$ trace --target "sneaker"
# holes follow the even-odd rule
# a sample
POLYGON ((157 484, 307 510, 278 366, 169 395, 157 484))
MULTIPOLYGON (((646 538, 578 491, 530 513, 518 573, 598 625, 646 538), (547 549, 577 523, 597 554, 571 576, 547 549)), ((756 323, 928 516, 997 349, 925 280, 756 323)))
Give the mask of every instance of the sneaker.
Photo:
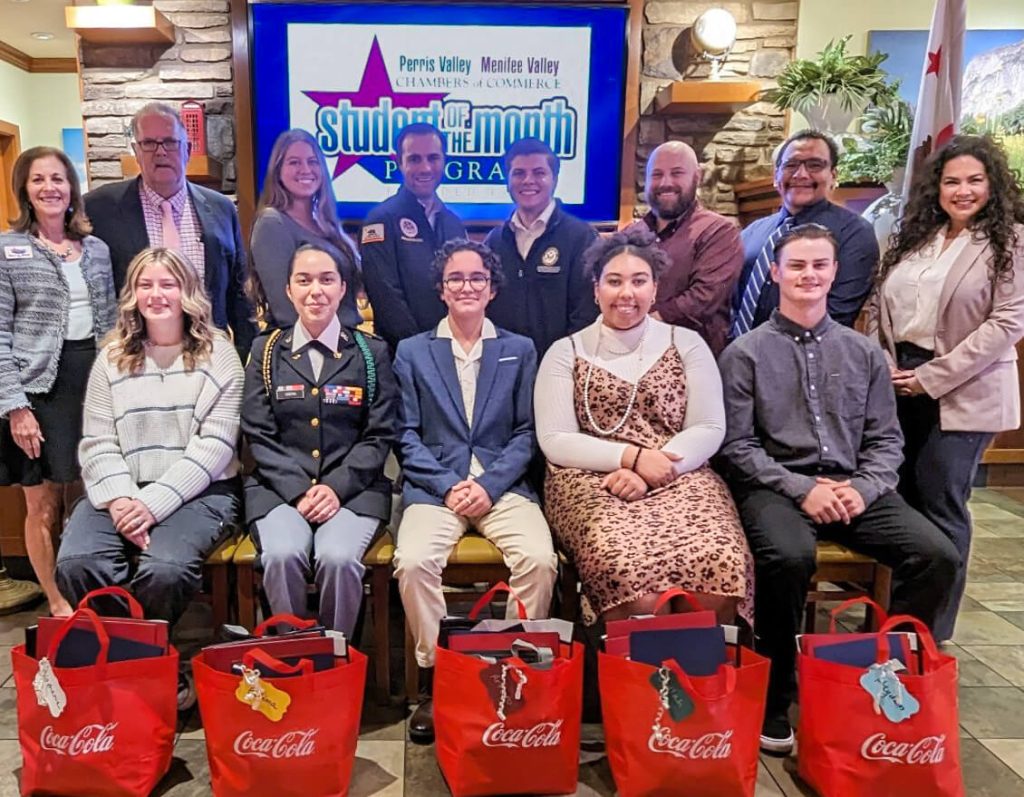
POLYGON ((760 748, 763 752, 776 755, 787 755, 792 751, 794 743, 794 733, 787 717, 785 713, 772 716, 767 716, 763 724, 760 739, 760 748))
POLYGON ((180 672, 178 680, 177 709, 180 714, 188 711, 194 707, 197 697, 193 680, 190 674, 185 672, 180 672))

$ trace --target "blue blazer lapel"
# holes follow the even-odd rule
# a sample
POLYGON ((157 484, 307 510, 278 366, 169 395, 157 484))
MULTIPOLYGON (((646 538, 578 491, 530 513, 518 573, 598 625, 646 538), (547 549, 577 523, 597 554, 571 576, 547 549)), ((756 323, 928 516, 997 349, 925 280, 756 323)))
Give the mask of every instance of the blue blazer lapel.
POLYGON ((196 214, 199 225, 204 254, 204 281, 209 295, 213 296, 213 290, 215 286, 215 269, 211 267, 216 253, 212 249, 217 240, 212 231, 216 227, 217 221, 207 201, 193 185, 187 182, 189 197, 196 214))
POLYGON ((125 221, 123 232, 126 239, 126 248, 133 253, 137 253, 150 246, 140 195, 140 178, 127 182, 118 206, 125 221))
POLYGON ((460 418, 469 426, 462 396, 461 387, 451 348, 452 340, 445 338, 432 337, 429 342, 429 350, 440 376, 441 380, 449 394, 460 418))
POLYGON ((485 409, 497 374, 499 356, 503 348, 499 339, 484 339, 483 344, 483 349, 474 405, 473 428, 479 429, 481 416, 485 409))

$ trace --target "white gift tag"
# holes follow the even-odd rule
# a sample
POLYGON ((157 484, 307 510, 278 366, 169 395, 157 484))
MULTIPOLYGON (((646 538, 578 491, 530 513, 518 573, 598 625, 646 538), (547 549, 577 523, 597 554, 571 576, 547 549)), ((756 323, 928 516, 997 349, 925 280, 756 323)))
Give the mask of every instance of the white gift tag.
POLYGON ((57 718, 62 714, 67 704, 66 695, 59 683, 48 659, 44 657, 40 659, 37 673, 32 681, 38 705, 47 707, 52 717, 57 718))

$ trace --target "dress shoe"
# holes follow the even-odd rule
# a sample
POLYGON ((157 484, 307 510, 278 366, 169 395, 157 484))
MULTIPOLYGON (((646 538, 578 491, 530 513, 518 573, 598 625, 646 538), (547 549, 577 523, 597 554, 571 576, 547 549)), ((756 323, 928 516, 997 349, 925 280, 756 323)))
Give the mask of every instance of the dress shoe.
POLYGON ((409 722, 409 736, 411 741, 418 744, 431 744, 435 741, 433 706, 432 697, 423 697, 409 722))

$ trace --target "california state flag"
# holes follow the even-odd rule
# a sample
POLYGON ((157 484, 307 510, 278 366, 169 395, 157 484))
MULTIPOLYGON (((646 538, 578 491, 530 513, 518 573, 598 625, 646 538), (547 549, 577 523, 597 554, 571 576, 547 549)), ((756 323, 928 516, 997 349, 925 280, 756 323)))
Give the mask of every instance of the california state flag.
POLYGON ((908 197, 915 173, 931 153, 939 149, 960 129, 963 48, 966 25, 966 0, 936 0, 915 113, 903 193, 904 204, 908 197))

